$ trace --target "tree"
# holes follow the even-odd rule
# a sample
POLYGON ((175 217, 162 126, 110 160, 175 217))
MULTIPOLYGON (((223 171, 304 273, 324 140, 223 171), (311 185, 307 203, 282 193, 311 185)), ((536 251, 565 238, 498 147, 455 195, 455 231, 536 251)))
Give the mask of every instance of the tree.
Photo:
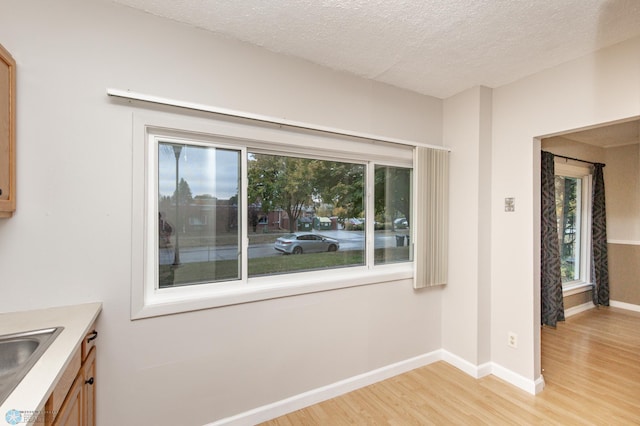
POLYGON ((375 176, 375 197, 374 201, 376 216, 380 214, 390 219, 392 226, 394 226, 394 220, 399 217, 404 217, 410 225, 411 221, 411 169, 402 167, 376 167, 375 176))
POLYGON ((365 167, 361 164, 325 161, 319 161, 315 170, 315 174, 314 178, 317 183, 317 191, 318 197, 323 203, 332 204, 337 215, 342 219, 362 216, 364 209, 364 181, 365 167))
MULTIPOLYGON (((179 193, 179 205, 189 205, 193 201, 193 197, 188 182, 183 178, 181 178, 178 185, 179 193)), ((172 196, 172 200, 175 204, 176 200, 176 192, 175 190, 172 196)))
POLYGON ((297 219, 301 216, 304 207, 312 204, 313 199, 317 192, 313 184, 317 160, 262 154, 251 154, 248 170, 249 192, 249 203, 260 204, 263 212, 267 214, 277 208, 284 210, 289 215, 289 231, 294 233, 297 219))
POLYGON ((575 262, 576 238, 579 231, 576 227, 579 213, 577 192, 578 190, 578 180, 574 178, 562 176, 556 176, 555 181, 556 209, 558 224, 557 230, 561 256, 561 270, 563 282, 573 280, 575 276, 575 262))
POLYGON ((267 214, 277 208, 286 211, 289 217, 289 228, 292 233, 295 229, 295 225, 305 207, 318 206, 331 207, 334 212, 338 212, 342 219, 361 216, 364 210, 364 187, 365 165, 359 164, 261 154, 251 154, 249 164, 249 202, 261 206, 263 212, 267 214))
POLYGON ((259 222, 259 218, 258 209, 255 205, 250 205, 248 209, 249 223, 250 224, 252 228, 254 233, 258 232, 257 231, 257 226, 259 222))

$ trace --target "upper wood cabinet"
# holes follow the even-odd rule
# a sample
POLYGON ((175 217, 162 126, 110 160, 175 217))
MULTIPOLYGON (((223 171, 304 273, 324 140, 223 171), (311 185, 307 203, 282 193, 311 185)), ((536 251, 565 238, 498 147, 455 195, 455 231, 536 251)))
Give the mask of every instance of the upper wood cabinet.
POLYGON ((11 217, 16 207, 16 196, 15 191, 16 183, 15 132, 16 80, 15 76, 16 70, 16 65, 15 61, 8 51, 0 44, 0 218, 7 218, 11 217))

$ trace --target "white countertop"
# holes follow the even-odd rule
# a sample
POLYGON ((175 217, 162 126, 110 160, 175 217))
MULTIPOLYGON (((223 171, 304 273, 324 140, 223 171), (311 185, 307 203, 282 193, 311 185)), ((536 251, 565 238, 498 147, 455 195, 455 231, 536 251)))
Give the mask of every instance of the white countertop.
POLYGON ((6 313, 0 313, 0 335, 60 326, 65 328, 51 344, 40 358, 14 390, 0 406, 0 419, 3 419, 9 410, 15 410, 30 413, 42 412, 47 399, 65 370, 75 352, 80 346, 82 340, 102 309, 102 303, 90 303, 84 304, 35 310, 6 313))

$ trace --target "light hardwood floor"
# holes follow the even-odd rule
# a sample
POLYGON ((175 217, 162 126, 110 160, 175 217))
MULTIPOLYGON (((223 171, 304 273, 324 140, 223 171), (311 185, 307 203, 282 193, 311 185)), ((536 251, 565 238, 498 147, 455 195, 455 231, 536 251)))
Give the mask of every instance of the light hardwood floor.
POLYGON ((480 425, 539 425, 640 425, 640 313, 613 308, 602 308, 587 311, 571 317, 554 329, 542 328, 542 364, 546 387, 539 395, 533 396, 493 376, 489 376, 476 380, 447 363, 438 362, 292 413, 264 424, 272 426, 299 425, 341 425, 358 424, 381 425, 480 425))

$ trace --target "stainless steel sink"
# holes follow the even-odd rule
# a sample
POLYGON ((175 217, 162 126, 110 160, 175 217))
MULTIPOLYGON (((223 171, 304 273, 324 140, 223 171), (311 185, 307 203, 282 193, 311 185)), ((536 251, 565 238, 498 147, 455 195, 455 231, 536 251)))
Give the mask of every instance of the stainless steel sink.
POLYGON ((55 327, 0 336, 0 405, 7 398, 63 329, 63 327, 55 327))

